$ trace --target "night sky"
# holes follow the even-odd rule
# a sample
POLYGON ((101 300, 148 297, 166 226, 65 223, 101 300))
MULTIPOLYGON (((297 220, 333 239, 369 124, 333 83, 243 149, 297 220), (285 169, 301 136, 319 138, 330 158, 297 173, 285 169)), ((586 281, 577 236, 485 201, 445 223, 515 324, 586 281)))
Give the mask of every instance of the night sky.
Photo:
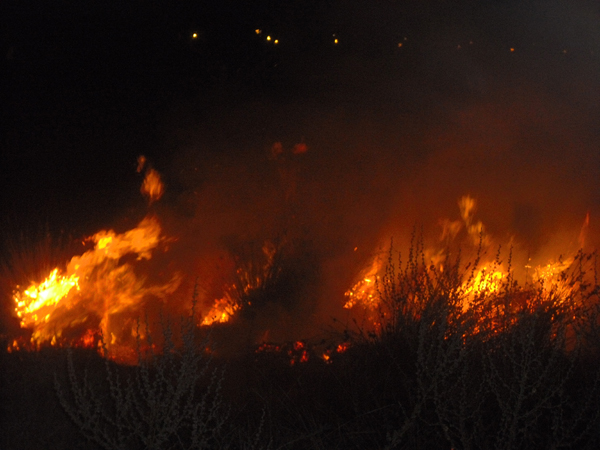
MULTIPOLYGON (((600 7, 594 1, 308 1, 198 2, 6 1, 0 3, 2 84, 1 88, 2 206, 5 236, 44 229, 80 237, 103 228, 130 226, 147 212, 139 188, 141 177, 135 170, 137 156, 144 153, 168 185, 161 212, 176 219, 237 214, 235 223, 264 225, 265 211, 282 210, 282 205, 264 200, 284 182, 267 154, 275 141, 288 150, 301 141, 310 149, 298 162, 298 187, 294 216, 310 233, 320 227, 321 240, 352 247, 356 241, 372 247, 381 237, 421 222, 435 227, 439 218, 457 214, 456 200, 467 193, 479 199, 479 210, 489 230, 502 238, 515 235, 530 252, 540 251, 553 233, 581 225, 586 212, 600 213, 599 171, 600 103, 600 7)), ((226 232, 239 235, 249 231, 233 224, 226 232)))

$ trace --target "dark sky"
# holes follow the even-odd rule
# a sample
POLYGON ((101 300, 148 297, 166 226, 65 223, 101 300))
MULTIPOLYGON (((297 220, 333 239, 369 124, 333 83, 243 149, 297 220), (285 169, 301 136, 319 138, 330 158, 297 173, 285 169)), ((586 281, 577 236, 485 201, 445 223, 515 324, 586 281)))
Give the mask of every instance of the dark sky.
POLYGON ((456 210, 456 199, 467 192, 501 208, 489 206, 488 216, 502 233, 511 228, 531 239, 547 221, 554 219, 549 203, 573 203, 562 214, 577 216, 600 205, 597 186, 600 89, 600 27, 598 3, 590 1, 314 1, 195 2, 9 1, 0 4, 2 56, 2 203, 8 228, 19 230, 43 226, 75 233, 89 233, 112 224, 127 211, 143 206, 134 162, 143 153, 165 177, 170 194, 165 201, 177 209, 188 193, 237 171, 267 177, 265 150, 278 140, 289 148, 303 139, 311 149, 303 176, 314 190, 345 192, 323 197, 324 208, 341 212, 372 197, 379 199, 369 212, 379 228, 400 213, 409 220, 433 221, 456 210))

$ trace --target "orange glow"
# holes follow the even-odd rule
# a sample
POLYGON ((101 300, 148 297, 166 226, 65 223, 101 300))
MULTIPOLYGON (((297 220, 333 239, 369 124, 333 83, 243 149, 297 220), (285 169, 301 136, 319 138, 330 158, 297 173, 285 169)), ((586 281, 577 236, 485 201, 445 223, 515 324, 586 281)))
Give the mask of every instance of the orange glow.
POLYGON ((160 199, 164 193, 164 186, 161 180, 160 174, 156 170, 152 169, 147 169, 144 180, 142 185, 140 189, 141 193, 148 198, 150 204, 160 199))
POLYGON ((302 143, 295 144, 292 150, 292 153, 295 154, 303 154, 307 152, 308 151, 308 147, 305 143, 301 142, 302 143))
POLYGON ((147 161, 146 157, 144 155, 140 155, 137 159, 137 163, 138 163, 136 171, 137 173, 141 173, 141 172, 144 168, 147 161))
POLYGON ((343 308, 350 309, 357 305, 369 308, 375 307, 379 300, 376 286, 376 282, 380 279, 380 275, 383 265, 383 261, 379 256, 373 260, 371 264, 364 272, 364 274, 356 284, 344 294, 347 298, 343 308))
POLYGON ((507 275, 507 273, 497 267, 493 267, 489 268, 485 266, 477 272, 473 279, 469 282, 465 282, 464 288, 465 288, 464 292, 468 297, 469 295, 476 296, 484 293, 489 294, 493 294, 500 291, 502 281, 507 275))
MULTIPOLYGON (((150 215, 142 220, 137 227, 119 235, 112 230, 99 232, 86 240, 95 243, 94 248, 78 256, 73 257, 63 273, 58 267, 52 270, 45 280, 39 283, 33 283, 26 289, 16 291, 13 296, 16 314, 21 320, 21 326, 33 329, 31 342, 38 344, 45 342, 56 343, 66 331, 86 323, 96 323, 109 344, 119 344, 121 329, 111 329, 110 321, 115 315, 138 307, 149 295, 160 298, 175 291, 182 278, 176 274, 164 284, 151 286, 146 285, 144 277, 137 275, 134 269, 135 260, 149 260, 157 246, 168 240, 161 236, 161 228, 156 218, 150 215), (129 254, 135 259, 124 263, 121 258, 129 254)), ((90 343, 89 333, 93 333, 88 328, 87 335, 82 341, 85 346, 90 343)))
POLYGON ((228 321, 235 313, 239 309, 239 305, 238 305, 227 295, 226 297, 216 300, 211 309, 205 316, 200 325, 207 326, 211 325, 215 323, 223 323, 228 321))
POLYGON ((272 242, 268 241, 263 244, 261 251, 261 262, 254 265, 250 264, 243 267, 238 267, 235 271, 235 282, 225 285, 223 297, 215 300, 208 313, 206 313, 201 323, 204 326, 208 326, 214 323, 223 323, 229 321, 232 316, 244 306, 251 306, 251 302, 249 299, 255 291, 260 291, 269 280, 277 274, 277 268, 274 267, 275 257, 277 250, 275 246, 272 242))
POLYGON ((343 353, 349 349, 350 347, 350 343, 348 342, 343 342, 336 347, 336 352, 339 353, 343 353))
POLYGON ((79 278, 76 274, 65 276, 59 275, 59 271, 56 267, 44 281, 37 285, 32 285, 27 289, 21 293, 17 292, 14 297, 16 304, 15 310, 19 318, 21 318, 21 326, 26 327, 39 321, 48 321, 49 315, 52 311, 57 303, 61 301, 70 292, 73 287, 79 288, 78 284, 79 278))
MULTIPOLYGON (((444 273, 455 270, 463 271, 456 280, 460 283, 448 293, 448 299, 457 299, 458 313, 471 313, 479 321, 473 327, 475 334, 484 329, 492 332, 495 328, 493 316, 501 310, 506 314, 548 300, 555 303, 563 298, 568 299, 584 282, 567 278, 567 274, 572 271, 575 263, 581 255, 563 258, 533 267, 529 265, 507 269, 499 259, 499 254, 494 260, 484 259, 491 244, 491 237, 484 234, 485 228, 481 221, 475 219, 476 203, 472 197, 464 196, 458 202, 461 219, 456 221, 446 220, 441 221, 442 231, 440 242, 446 246, 460 236, 468 241, 468 248, 477 249, 477 267, 447 268, 447 251, 442 248, 416 249, 422 261, 411 260, 405 268, 388 269, 380 256, 376 256, 367 267, 352 288, 345 292, 346 301, 343 308, 350 309, 358 307, 365 312, 375 330, 381 330, 382 323, 397 314, 413 314, 419 316, 419 304, 430 297, 429 289, 444 289, 449 284, 444 273), (515 304, 496 306, 496 312, 491 311, 492 304, 500 298, 510 298, 515 304), (525 277, 524 284, 515 284, 515 270, 525 277), (395 302, 399 299, 405 309, 395 311, 395 302), (503 297, 506 293, 518 292, 520 296, 503 297), (396 285, 396 276, 402 278, 401 285, 396 285), (528 305, 529 297, 534 303, 528 305)), ((589 215, 586 215, 578 241, 583 246, 589 226, 589 215)), ((450 284, 456 279, 450 278, 450 284)))

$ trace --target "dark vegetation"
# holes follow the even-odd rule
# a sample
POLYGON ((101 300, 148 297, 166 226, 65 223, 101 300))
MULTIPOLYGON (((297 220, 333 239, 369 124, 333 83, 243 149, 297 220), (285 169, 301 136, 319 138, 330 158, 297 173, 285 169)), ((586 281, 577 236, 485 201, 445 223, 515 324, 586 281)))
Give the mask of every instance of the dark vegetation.
POLYGON ((318 355, 317 347, 286 345, 225 359, 207 349, 211 336, 185 318, 180 322, 164 320, 162 342, 138 339, 138 366, 121 366, 90 350, 45 348, 37 352, 2 352, 2 449, 83 448, 126 449, 215 449, 364 449, 427 448, 466 449, 597 448, 600 443, 600 369, 598 362, 600 347, 598 290, 595 255, 580 253, 568 269, 549 282, 541 280, 519 284, 510 274, 495 285, 473 292, 477 263, 465 266, 459 258, 445 260, 443 271, 427 264, 419 244, 403 263, 391 256, 378 285, 379 306, 370 312, 371 324, 344 331, 338 338, 351 344, 346 352, 332 352, 328 364, 318 355), (470 298, 470 308, 464 308, 465 299, 470 298), (309 359, 300 361, 306 349, 309 359))

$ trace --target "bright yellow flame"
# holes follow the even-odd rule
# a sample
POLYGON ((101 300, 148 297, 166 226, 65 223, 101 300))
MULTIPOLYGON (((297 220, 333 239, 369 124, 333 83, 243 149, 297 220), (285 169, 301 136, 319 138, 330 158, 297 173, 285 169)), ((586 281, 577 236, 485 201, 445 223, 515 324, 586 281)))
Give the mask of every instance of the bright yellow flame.
POLYGON ((156 218, 150 216, 143 219, 137 227, 122 234, 116 234, 113 230, 99 232, 87 240, 95 243, 94 248, 79 256, 73 257, 67 266, 64 275, 57 268, 51 271, 47 278, 39 284, 33 284, 22 292, 15 292, 13 296, 16 314, 21 320, 21 326, 33 328, 32 341, 36 343, 52 341, 56 342, 64 330, 85 322, 92 316, 101 320, 99 326, 105 336, 110 336, 110 318, 115 314, 138 306, 149 294, 160 299, 176 290, 182 279, 177 273, 162 285, 146 286, 145 279, 135 273, 133 262, 122 262, 122 256, 133 255, 138 259, 151 259, 152 251, 165 239, 160 236, 161 228, 156 218))
POLYGON ((198 35, 198 34, 194 32, 193 34, 192 32, 192 37, 193 39, 197 39, 198 35))
POLYGON ((334 40, 334 44, 338 44, 339 42, 339 41, 336 37, 334 40))
POLYGON ((235 313, 239 308, 239 306, 233 302, 229 296, 226 296, 221 299, 216 300, 213 306, 209 312, 204 318, 201 325, 206 326, 212 325, 214 323, 224 323, 228 321, 235 313))
POLYGON ((502 268, 493 263, 489 266, 491 267, 485 266, 479 270, 470 281, 468 279, 463 285, 464 298, 463 307, 464 311, 468 310, 471 305, 470 303, 477 297, 483 295, 491 295, 499 293, 502 287, 502 283, 508 275, 502 268))
POLYGON ((376 282, 379 278, 379 274, 383 265, 381 258, 375 258, 369 268, 365 270, 362 279, 359 281, 350 289, 343 294, 348 298, 343 308, 350 309, 359 304, 365 307, 374 307, 377 303, 379 299, 376 287, 376 282))
POLYGON ((55 305, 68 295, 72 288, 77 287, 79 290, 79 278, 75 273, 68 276, 63 276, 59 274, 59 269, 55 268, 45 280, 37 285, 33 284, 27 289, 21 293, 18 292, 14 294, 14 299, 17 305, 15 309, 18 317, 21 318, 21 326, 25 327, 33 323, 38 320, 38 314, 42 312, 46 312, 43 321, 47 322, 50 316, 50 312, 55 305))
POLYGON ((274 42, 274 44, 278 44, 279 43, 278 39, 275 39, 274 42))

